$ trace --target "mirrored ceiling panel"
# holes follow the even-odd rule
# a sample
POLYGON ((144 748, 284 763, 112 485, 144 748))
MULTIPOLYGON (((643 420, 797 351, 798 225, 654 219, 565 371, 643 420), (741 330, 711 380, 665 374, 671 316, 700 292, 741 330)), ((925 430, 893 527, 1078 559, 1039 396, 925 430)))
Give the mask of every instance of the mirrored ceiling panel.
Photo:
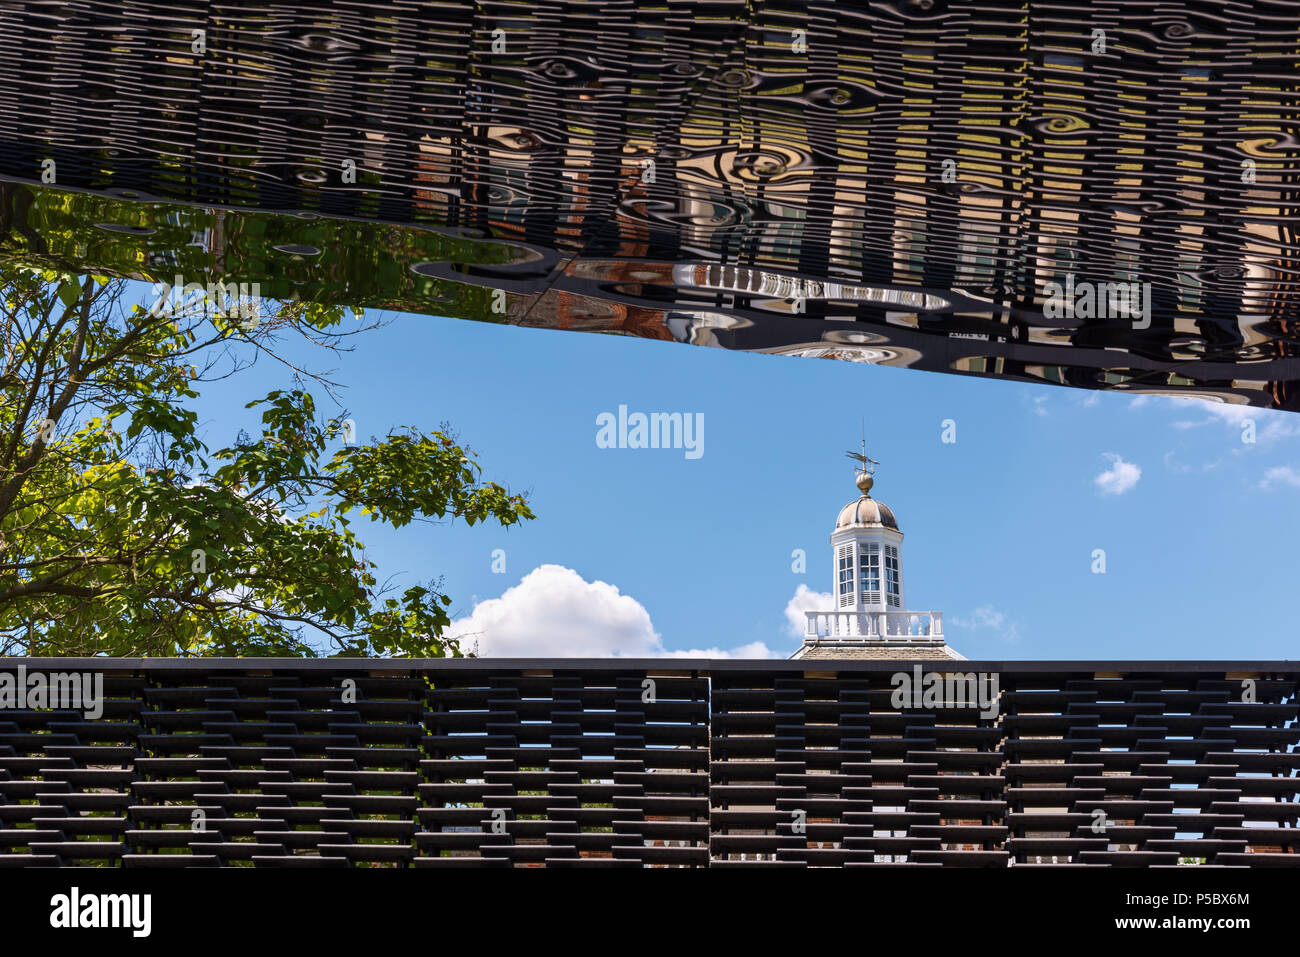
POLYGON ((175 276, 261 282, 264 293, 540 327, 585 330, 745 350, 1300 409, 1300 138, 1300 3, 1253 0, 1249 3, 885 2, 439 2, 339 0, 315 3, 90 1, 0 5, 0 255, 167 282, 175 276))

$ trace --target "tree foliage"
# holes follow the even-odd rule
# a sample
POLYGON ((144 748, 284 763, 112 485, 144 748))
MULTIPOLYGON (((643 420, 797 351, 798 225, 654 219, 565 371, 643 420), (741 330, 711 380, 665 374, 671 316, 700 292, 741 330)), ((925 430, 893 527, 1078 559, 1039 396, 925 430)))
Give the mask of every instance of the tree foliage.
POLYGON ((353 526, 358 517, 400 528, 414 521, 462 520, 512 525, 533 517, 525 498, 482 479, 475 455, 448 430, 398 429, 367 444, 353 444, 342 414, 324 419, 303 379, 331 388, 326 379, 299 369, 296 386, 247 403, 261 412, 261 428, 213 451, 200 437, 192 402, 204 381, 238 374, 252 358, 271 356, 289 336, 303 336, 329 349, 341 348, 343 311, 302 302, 258 303, 254 316, 204 296, 172 309, 130 302, 126 281, 102 276, 80 276, 0 264, 0 653, 43 655, 377 655, 438 656, 461 653, 444 635, 450 601, 432 581, 396 592, 380 583, 353 526))

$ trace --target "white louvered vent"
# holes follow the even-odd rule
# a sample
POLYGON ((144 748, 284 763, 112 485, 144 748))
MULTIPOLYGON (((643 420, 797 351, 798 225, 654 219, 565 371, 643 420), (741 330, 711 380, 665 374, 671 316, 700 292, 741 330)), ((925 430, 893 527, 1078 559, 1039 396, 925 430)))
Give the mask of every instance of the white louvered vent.
POLYGON ((854 552, 852 543, 846 543, 838 546, 836 554, 836 562, 837 604, 840 609, 854 606, 854 552))

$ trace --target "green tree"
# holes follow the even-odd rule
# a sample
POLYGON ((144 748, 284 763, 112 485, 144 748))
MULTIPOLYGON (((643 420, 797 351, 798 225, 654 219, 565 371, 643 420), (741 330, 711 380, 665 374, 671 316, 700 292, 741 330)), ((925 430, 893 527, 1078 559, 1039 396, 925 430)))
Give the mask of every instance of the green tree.
POLYGON ((432 582, 395 592, 380 584, 351 523, 359 515, 397 528, 414 521, 494 519, 505 527, 533 517, 525 498, 482 480, 476 458, 446 428, 430 433, 401 428, 369 444, 353 444, 344 415, 322 418, 305 379, 334 391, 326 378, 295 367, 296 389, 271 393, 247 404, 261 410, 261 434, 239 434, 229 446, 212 451, 197 435, 197 414, 185 405, 204 381, 234 375, 261 356, 272 356, 290 336, 303 336, 328 349, 344 348, 343 311, 302 302, 238 303, 215 288, 181 302, 132 303, 124 280, 0 264, 0 625, 0 653, 43 655, 459 655, 459 649, 444 637, 450 599, 432 582))

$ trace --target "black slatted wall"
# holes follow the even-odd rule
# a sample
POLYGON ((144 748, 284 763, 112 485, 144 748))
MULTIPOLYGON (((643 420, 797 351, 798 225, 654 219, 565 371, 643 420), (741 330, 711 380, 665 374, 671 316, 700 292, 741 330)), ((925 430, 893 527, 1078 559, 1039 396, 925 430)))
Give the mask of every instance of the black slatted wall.
POLYGON ((996 701, 894 700, 899 673, 914 677, 916 662, 801 662, 510 660, 403 662, 224 660, 5 660, 0 674, 105 671, 103 715, 18 707, 0 698, 0 865, 167 867, 202 866, 1089 866, 1300 866, 1300 670, 1285 662, 933 662, 997 682, 996 701))

